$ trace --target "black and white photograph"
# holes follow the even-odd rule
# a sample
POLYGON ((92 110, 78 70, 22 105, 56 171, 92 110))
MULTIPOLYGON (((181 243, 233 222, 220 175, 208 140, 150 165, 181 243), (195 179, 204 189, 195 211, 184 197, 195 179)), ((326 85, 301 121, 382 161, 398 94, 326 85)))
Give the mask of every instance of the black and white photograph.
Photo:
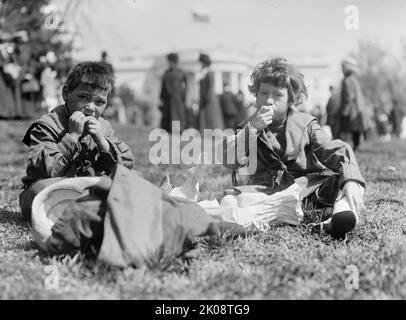
POLYGON ((268 308, 255 302, 283 300, 406 300, 406 1, 397 0, 0 0, 0 300, 110 300, 155 301, 145 309, 147 319, 223 317, 258 318, 259 310, 268 308))

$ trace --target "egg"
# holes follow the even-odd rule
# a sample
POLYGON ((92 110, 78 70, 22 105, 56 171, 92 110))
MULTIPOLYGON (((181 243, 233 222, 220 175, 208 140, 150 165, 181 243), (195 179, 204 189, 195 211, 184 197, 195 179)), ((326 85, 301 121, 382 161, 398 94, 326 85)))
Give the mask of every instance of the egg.
POLYGON ((233 195, 227 195, 223 197, 220 203, 220 206, 237 207, 239 205, 237 197, 233 195))

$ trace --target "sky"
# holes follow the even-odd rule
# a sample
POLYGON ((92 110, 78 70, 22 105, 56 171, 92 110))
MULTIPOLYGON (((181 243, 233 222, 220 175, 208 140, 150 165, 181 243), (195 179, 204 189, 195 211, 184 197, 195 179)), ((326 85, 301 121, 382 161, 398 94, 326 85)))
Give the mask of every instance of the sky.
MULTIPOLYGON (((67 22, 76 26, 78 41, 83 49, 81 53, 90 57, 103 50, 107 50, 115 57, 136 54, 157 54, 189 48, 207 48, 219 46, 232 49, 239 49, 243 51, 274 54, 299 55, 317 53, 324 53, 336 57, 343 56, 355 49, 358 39, 367 37, 385 45, 390 50, 394 50, 399 37, 406 37, 406 1, 401 0, 378 1, 374 0, 199 0, 79 0, 77 6, 67 17, 67 22), (355 5, 359 10, 359 30, 349 30, 344 27, 350 13, 345 14, 345 8, 350 5, 355 5), (209 15, 210 23, 201 23, 193 22, 192 11, 209 15)), ((67 0, 52 0, 61 9, 66 7, 67 0)))

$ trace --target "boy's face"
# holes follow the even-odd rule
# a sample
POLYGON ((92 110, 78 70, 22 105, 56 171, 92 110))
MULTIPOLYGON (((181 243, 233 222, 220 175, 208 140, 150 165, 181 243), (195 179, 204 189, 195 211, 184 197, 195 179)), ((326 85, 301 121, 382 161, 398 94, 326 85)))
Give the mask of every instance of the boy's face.
POLYGON ((277 87, 269 83, 261 82, 258 90, 256 98, 256 102, 257 108, 261 108, 261 106, 273 106, 274 110, 274 115, 273 120, 277 123, 283 121, 286 117, 288 109, 288 95, 287 88, 277 87))
POLYGON ((109 93, 109 90, 94 87, 88 84, 80 83, 73 91, 69 92, 66 86, 63 89, 63 98, 66 103, 67 108, 70 116, 77 111, 81 111, 87 116, 91 116, 97 119, 101 116, 104 111, 106 107, 109 93))

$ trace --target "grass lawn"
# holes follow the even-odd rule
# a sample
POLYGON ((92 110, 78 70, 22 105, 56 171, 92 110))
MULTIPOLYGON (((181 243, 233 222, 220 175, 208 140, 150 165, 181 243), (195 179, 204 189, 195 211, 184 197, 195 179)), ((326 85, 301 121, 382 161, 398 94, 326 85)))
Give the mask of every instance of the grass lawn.
MULTIPOLYGON (((390 143, 366 142, 356 154, 362 171, 367 181, 366 198, 366 208, 361 217, 361 224, 348 238, 346 242, 333 241, 328 237, 311 235, 305 226, 292 227, 288 226, 274 227, 267 233, 243 238, 232 239, 223 237, 212 243, 203 243, 201 255, 186 268, 177 261, 167 270, 126 269, 121 270, 86 260, 81 256, 69 257, 47 257, 37 250, 29 227, 21 218, 18 203, 18 195, 21 189, 21 178, 25 172, 27 157, 27 148, 20 142, 28 123, 23 121, 0 121, 0 299, 331 299, 406 299, 406 212, 404 204, 406 200, 406 141, 397 140, 390 143), (59 270, 59 289, 49 290, 45 286, 50 264, 59 270), (347 289, 351 270, 357 270, 359 274, 359 288, 347 289)), ((115 125, 117 136, 129 144, 136 158, 137 167, 149 181, 158 184, 165 174, 169 174, 174 185, 183 183, 186 167, 181 165, 151 165, 148 160, 149 146, 147 129, 115 125)), ((211 166, 208 171, 207 188, 211 191, 220 190, 231 185, 230 172, 221 166, 211 166)), ((314 221, 318 218, 307 212, 305 221, 314 221)))

